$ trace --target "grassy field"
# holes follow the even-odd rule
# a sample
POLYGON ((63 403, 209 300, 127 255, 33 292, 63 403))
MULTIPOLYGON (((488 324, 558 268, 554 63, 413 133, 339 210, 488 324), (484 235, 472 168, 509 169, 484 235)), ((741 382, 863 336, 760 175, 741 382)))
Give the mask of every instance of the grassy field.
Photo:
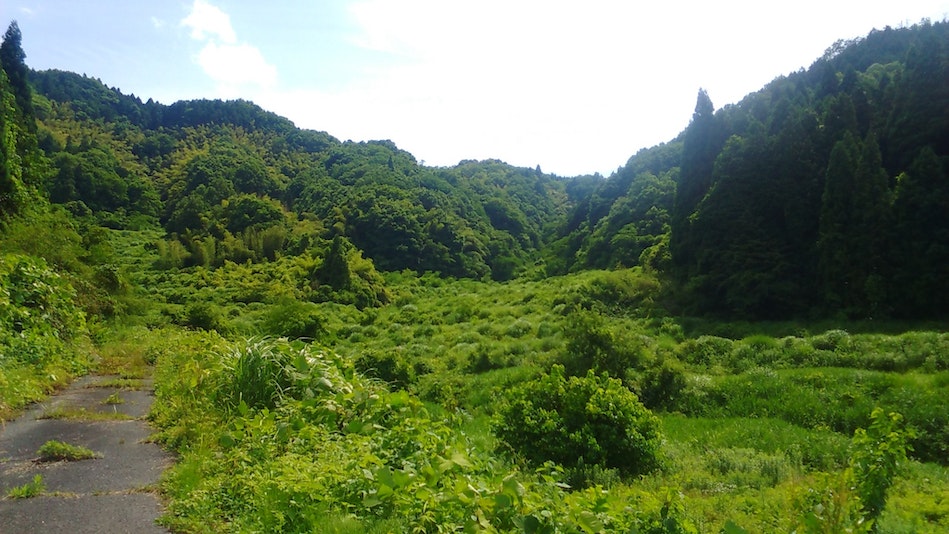
MULTIPOLYGON (((812 325, 762 324, 729 325, 676 319, 662 315, 657 281, 640 272, 590 272, 557 278, 500 283, 457 281, 398 272, 386 275, 393 302, 380 308, 301 303, 282 297, 247 303, 224 298, 237 275, 196 271, 161 275, 176 294, 188 293, 189 284, 211 304, 223 335, 176 329, 190 302, 153 290, 152 322, 173 325, 148 335, 158 364, 159 401, 156 416, 166 442, 184 454, 164 486, 172 502, 169 525, 187 531, 276 528, 292 531, 377 532, 445 529, 588 532, 636 529, 641 532, 828 532, 851 525, 859 531, 860 501, 847 487, 853 471, 854 432, 869 427, 874 408, 900 413, 911 451, 888 486, 887 505, 875 522, 879 532, 942 532, 949 528, 949 472, 946 467, 949 421, 949 334, 886 324, 874 332, 865 324, 812 325), (610 373, 638 395, 661 419, 663 468, 633 479, 600 467, 534 467, 499 444, 492 429, 505 393, 548 372, 553 364, 610 373), (249 346, 241 338, 282 335, 286 324, 312 324, 309 345, 281 345, 286 362, 317 354, 351 383, 329 397, 289 382, 278 388, 272 403, 256 407, 219 398, 238 368, 228 360, 249 346)), ((292 298, 288 283, 276 272, 256 282, 292 298)), ((312 376, 312 369, 297 366, 295 373, 312 376)))
MULTIPOLYGON (((175 531, 398 532, 859 532, 874 528, 879 532, 946 532, 949 521, 949 335, 930 325, 847 323, 793 324, 718 323, 672 317, 663 312, 661 282, 641 271, 593 271, 560 277, 502 283, 449 280, 405 272, 385 275, 391 302, 379 308, 302 301, 298 260, 177 271, 157 269, 151 234, 115 231, 113 247, 131 252, 122 258, 133 290, 116 301, 122 312, 112 322, 91 324, 93 364, 134 382, 153 364, 157 399, 152 415, 161 441, 181 458, 161 484, 169 506, 164 522, 175 531), (660 439, 655 468, 641 472, 571 459, 568 464, 538 463, 497 437, 496 429, 525 385, 548 379, 555 366, 598 391, 631 390, 657 419, 660 439), (872 500, 885 504, 870 514, 872 500), (875 498, 867 487, 886 490, 875 498)), ((25 366, 9 362, 0 368, 0 381, 13 384, 25 366)), ((8 407, 36 395, 17 396, 5 389, 8 407)), ((546 423, 524 420, 525 431, 546 423)))

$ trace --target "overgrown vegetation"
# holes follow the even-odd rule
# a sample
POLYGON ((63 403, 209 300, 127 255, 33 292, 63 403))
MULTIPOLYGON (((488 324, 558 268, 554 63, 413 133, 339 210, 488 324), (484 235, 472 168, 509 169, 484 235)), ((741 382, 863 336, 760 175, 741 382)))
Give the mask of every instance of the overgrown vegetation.
MULTIPOLYGON (((179 455, 161 486, 169 506, 163 522, 176 531, 501 532, 944 532, 949 525, 949 335, 943 330, 946 234, 946 133, 930 105, 945 107, 945 63, 947 22, 872 33, 717 113, 702 92, 691 125, 679 138, 639 153, 611 177, 560 178, 490 160, 428 169, 389 141, 342 143, 325 133, 304 131, 248 102, 143 103, 84 76, 27 70, 15 24, 4 38, 0 120, 0 418, 92 367, 139 388, 154 365, 156 401, 151 417, 162 443, 179 455)), ((53 409, 45 417, 110 418, 122 415, 53 409)), ((10 497, 42 494, 39 480, 10 492, 10 497)))

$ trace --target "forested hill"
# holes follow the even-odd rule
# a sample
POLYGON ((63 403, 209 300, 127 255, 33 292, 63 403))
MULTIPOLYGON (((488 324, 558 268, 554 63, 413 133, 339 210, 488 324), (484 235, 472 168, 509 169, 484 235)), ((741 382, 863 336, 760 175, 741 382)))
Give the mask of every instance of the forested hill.
POLYGON ((436 271, 449 276, 506 279, 535 258, 546 228, 563 215, 567 207, 564 181, 535 169, 517 168, 498 161, 467 161, 450 168, 428 168, 389 141, 342 142, 325 133, 298 129, 289 121, 245 101, 181 101, 168 106, 122 94, 95 79, 59 71, 31 72, 31 81, 39 95, 37 109, 40 143, 56 170, 47 182, 51 201, 65 204, 77 215, 90 215, 107 226, 134 229, 158 222, 173 238, 168 248, 171 264, 217 266, 225 262, 265 261, 281 254, 297 254, 317 242, 343 236, 384 270, 436 271))
POLYGON ((687 311, 764 318, 840 313, 855 317, 934 317, 949 313, 949 46, 949 23, 925 23, 908 28, 874 31, 864 38, 835 44, 807 69, 777 79, 738 103, 715 111, 710 96, 701 90, 690 126, 676 140, 638 153, 612 177, 594 186, 568 217, 553 248, 554 267, 565 270, 645 263, 670 274, 682 291, 680 301, 687 311))
POLYGON ((116 228, 162 227, 168 236, 161 248, 164 265, 175 267, 270 261, 316 248, 325 251, 332 240, 351 244, 382 270, 436 271, 446 276, 507 279, 521 272, 556 274, 586 269, 641 265, 665 278, 680 312, 764 318, 843 315, 854 317, 936 317, 949 311, 949 23, 924 23, 907 28, 877 30, 860 39, 836 43, 807 69, 781 77, 736 104, 715 110, 711 96, 700 90, 691 124, 675 140, 638 152, 612 176, 562 178, 496 161, 462 162, 454 167, 428 168, 389 141, 342 142, 326 133, 298 129, 289 121, 245 101, 188 101, 165 105, 121 93, 92 78, 58 71, 30 72, 38 145, 51 164, 42 181, 50 198, 81 219, 116 228))

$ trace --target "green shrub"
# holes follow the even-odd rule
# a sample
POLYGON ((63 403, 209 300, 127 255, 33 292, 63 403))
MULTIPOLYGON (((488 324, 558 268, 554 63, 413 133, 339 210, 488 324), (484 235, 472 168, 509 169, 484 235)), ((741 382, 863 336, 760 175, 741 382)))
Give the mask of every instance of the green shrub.
POLYGON ((843 330, 837 330, 830 330, 820 335, 814 337, 811 341, 815 349, 833 351, 848 351, 852 346, 853 341, 849 333, 843 330))
POLYGON ((592 370, 598 373, 606 373, 615 378, 623 379, 629 370, 639 367, 646 356, 644 341, 636 333, 614 327, 602 316, 596 313, 587 311, 575 311, 567 318, 566 337, 566 351, 559 360, 569 375, 581 376, 592 370))
POLYGON ((644 405, 651 409, 669 409, 675 407, 680 397, 687 386, 686 370, 682 363, 671 357, 658 359, 639 373, 636 382, 637 390, 644 405))
POLYGON ((195 328, 207 331, 215 331, 224 333, 228 331, 228 326, 220 307, 212 303, 206 302, 196 302, 189 305, 185 311, 184 326, 195 328))
POLYGON ((865 517, 871 520, 877 519, 885 507, 888 491, 898 471, 907 460, 907 451, 911 450, 907 439, 912 437, 912 431, 904 430, 901 414, 895 413, 885 414, 881 408, 875 408, 870 416, 871 422, 867 429, 857 429, 852 441, 853 451, 850 462, 855 484, 855 489, 860 499, 865 517))
POLYGON ((316 340, 323 339, 327 333, 325 326, 325 319, 319 310, 318 305, 293 299, 285 298, 269 308, 264 317, 262 325, 262 329, 265 335, 281 337, 287 337, 292 339, 305 338, 316 340))
POLYGON ((733 347, 733 341, 729 339, 720 337, 704 335, 696 339, 690 339, 680 344, 676 356, 682 361, 692 365, 699 365, 709 367, 724 364, 728 359, 733 347))
POLYGON ((585 377, 566 377, 562 366, 554 366, 551 372, 515 388, 508 393, 499 408, 494 428, 499 439, 512 451, 534 465, 541 465, 547 461, 553 461, 566 467, 578 467, 582 458, 583 465, 617 469, 626 476, 648 473, 660 466, 659 450, 661 441, 658 420, 619 380, 595 376, 591 370, 585 377))
POLYGON ((386 382, 392 389, 404 389, 415 382, 415 373, 413 367, 400 355, 390 351, 382 353, 369 351, 360 355, 355 361, 355 366, 357 370, 366 375, 386 382))

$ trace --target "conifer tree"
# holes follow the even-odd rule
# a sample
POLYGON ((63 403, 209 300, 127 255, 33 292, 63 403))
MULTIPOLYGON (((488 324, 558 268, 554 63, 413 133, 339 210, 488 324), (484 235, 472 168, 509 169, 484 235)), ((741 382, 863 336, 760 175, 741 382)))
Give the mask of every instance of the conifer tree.
POLYGON ((682 152, 681 166, 672 218, 670 247, 674 263, 681 268, 687 268, 693 256, 691 233, 689 218, 698 204, 711 187, 713 164, 724 143, 720 127, 714 115, 714 107, 705 89, 700 89, 693 117, 685 133, 682 152))
POLYGON ((36 127, 32 104, 32 92, 28 82, 28 68, 25 62, 26 55, 22 48, 22 36, 17 22, 13 21, 4 34, 2 44, 0 44, 0 64, 7 76, 10 86, 15 97, 16 106, 19 111, 23 125, 27 127, 28 132, 36 134, 36 127))
POLYGON ((851 196, 854 189, 856 164, 859 150, 856 139, 848 132, 835 145, 831 153, 825 176, 825 185, 821 207, 818 247, 819 259, 818 264, 825 302, 835 309, 852 305, 850 297, 854 284, 849 267, 852 260, 849 230, 853 224, 854 218, 851 196))

